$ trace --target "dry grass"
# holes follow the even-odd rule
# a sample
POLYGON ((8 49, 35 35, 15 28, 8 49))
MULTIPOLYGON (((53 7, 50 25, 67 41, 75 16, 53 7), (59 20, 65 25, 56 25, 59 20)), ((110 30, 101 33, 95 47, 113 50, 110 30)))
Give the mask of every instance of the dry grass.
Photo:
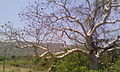
MULTIPOLYGON (((20 68, 20 67, 9 66, 8 65, 5 67, 5 71, 4 72, 37 72, 30 69, 27 69, 27 68, 20 68)), ((3 66, 2 65, 0 65, 0 72, 3 72, 3 66)), ((39 71, 39 72, 41 72, 39 71)), ((38 71, 37 71, 38 72, 38 71)))

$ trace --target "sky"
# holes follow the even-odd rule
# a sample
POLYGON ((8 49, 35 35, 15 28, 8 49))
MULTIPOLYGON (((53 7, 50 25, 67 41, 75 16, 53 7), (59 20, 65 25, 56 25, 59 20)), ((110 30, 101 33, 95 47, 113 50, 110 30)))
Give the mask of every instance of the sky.
POLYGON ((18 13, 24 9, 25 9, 25 8, 29 3, 30 2, 31 3, 35 1, 36 0, 0 0, 0 26, 8 23, 8 21, 10 21, 12 25, 18 28, 23 27, 24 24, 21 22, 20 21, 20 17, 19 19, 18 13))
MULTIPOLYGON (((20 28, 24 27, 25 23, 24 25, 24 22, 21 22, 19 17, 18 14, 20 12, 25 9, 26 6, 28 6, 29 2, 32 3, 36 0, 0 0, 0 26, 4 25, 4 24, 8 24, 8 22, 11 22, 12 26, 14 26, 16 28, 20 28)), ((0 31, 2 31, 2 28, 0 27, 0 31)), ((82 2, 82 0, 79 1, 82 2)), ((44 0, 40 0, 42 1, 44 0)))
POLYGON ((0 0, 0 26, 5 24, 9 21, 14 25, 12 26, 18 27, 18 28, 23 26, 24 24, 23 25, 21 21, 20 23, 20 17, 19 19, 18 13, 24 9, 25 9, 25 7, 30 3, 28 2, 32 2, 35 0, 0 0))
MULTIPOLYGON (((12 25, 18 28, 24 27, 22 26, 24 25, 23 22, 20 22, 20 17, 19 19, 18 13, 22 11, 24 9, 25 9, 26 6, 28 6, 29 2, 32 3, 36 0, 0 0, 0 26, 8 23, 9 20, 11 23, 12 24, 14 24, 12 25)), ((82 2, 81 0, 79 1, 82 2)), ((42 1, 44 0, 40 0, 42 1)))

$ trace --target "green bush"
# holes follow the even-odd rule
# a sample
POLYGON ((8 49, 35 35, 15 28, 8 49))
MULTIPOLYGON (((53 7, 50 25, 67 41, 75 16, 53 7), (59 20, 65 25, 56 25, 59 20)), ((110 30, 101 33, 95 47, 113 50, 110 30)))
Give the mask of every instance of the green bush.
POLYGON ((53 63, 54 67, 55 72, 87 72, 89 64, 88 58, 82 54, 81 54, 77 52, 75 53, 74 53, 70 55, 69 55, 66 57, 64 59, 55 61, 54 65, 53 63))
POLYGON ((0 56, 0 61, 3 61, 5 58, 6 57, 0 56))
POLYGON ((82 54, 77 52, 69 55, 63 59, 59 60, 54 60, 53 63, 53 67, 52 65, 53 72, 119 72, 120 70, 120 58, 119 54, 120 56, 120 51, 114 51, 107 53, 103 54, 103 56, 102 56, 98 59, 99 61, 99 70, 94 71, 96 70, 89 70, 89 61, 88 57, 82 54))
MULTIPOLYGON (((99 70, 95 71, 96 70, 89 70, 89 61, 88 57, 78 52, 74 53, 71 54, 62 59, 57 59, 51 58, 53 59, 39 58, 30 58, 32 59, 26 58, 25 60, 25 57, 20 57, 20 60, 10 60, 7 58, 9 60, 6 60, 6 64, 12 65, 16 66, 14 65, 17 65, 21 67, 27 67, 37 70, 43 70, 45 71, 49 69, 50 67, 52 71, 55 72, 119 72, 120 70, 120 51, 111 51, 113 52, 105 53, 99 58, 98 57, 99 63, 99 70)), ((1 60, 4 60, 4 57, 0 57, 1 60)), ((3 62, 4 61, 0 61, 2 64, 3 62)), ((16 56, 15 58, 17 58, 16 56)))

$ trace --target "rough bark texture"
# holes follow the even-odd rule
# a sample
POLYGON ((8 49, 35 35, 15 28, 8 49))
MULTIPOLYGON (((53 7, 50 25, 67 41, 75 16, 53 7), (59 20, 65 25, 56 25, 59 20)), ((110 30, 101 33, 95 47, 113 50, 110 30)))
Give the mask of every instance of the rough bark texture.
POLYGON ((95 55, 95 53, 93 53, 89 55, 90 61, 90 70, 98 70, 98 61, 95 55))

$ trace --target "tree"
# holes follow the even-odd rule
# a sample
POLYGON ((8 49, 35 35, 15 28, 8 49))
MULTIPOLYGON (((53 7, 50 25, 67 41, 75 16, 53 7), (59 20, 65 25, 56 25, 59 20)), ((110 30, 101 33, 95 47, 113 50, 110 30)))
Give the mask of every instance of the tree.
POLYGON ((118 49, 120 49, 120 46, 118 45, 120 36, 119 37, 120 30, 120 26, 119 21, 120 23, 119 14, 119 9, 120 5, 117 1, 111 0, 104 0, 106 1, 99 0, 93 1, 85 0, 81 1, 77 0, 51 0, 41 1, 39 0, 34 3, 35 4, 30 4, 26 9, 22 11, 19 15, 26 23, 28 26, 25 27, 25 30, 19 31, 15 29, 10 31, 12 34, 9 39, 13 40, 22 48, 29 47, 40 48, 45 50, 45 52, 39 57, 47 56, 45 55, 49 54, 52 56, 51 57, 59 59, 63 58, 68 55, 74 52, 80 52, 84 54, 89 57, 90 62, 90 69, 93 70, 97 70, 98 68, 98 60, 97 58, 101 56, 105 52, 112 51, 118 49), (52 43, 54 42, 58 42, 55 40, 58 40, 63 43, 65 43, 65 48, 67 43, 68 45, 69 43, 68 39, 69 40, 75 41, 78 46, 75 48, 73 48, 65 52, 59 52, 53 53, 52 51, 41 44, 41 41, 48 42, 48 41, 52 43), (36 40, 32 42, 31 43, 32 40, 36 40), (77 35, 77 37, 75 36, 73 35, 77 35), (34 38, 34 39, 32 38, 33 36, 34 38), (116 9, 117 7, 117 11, 116 9))

